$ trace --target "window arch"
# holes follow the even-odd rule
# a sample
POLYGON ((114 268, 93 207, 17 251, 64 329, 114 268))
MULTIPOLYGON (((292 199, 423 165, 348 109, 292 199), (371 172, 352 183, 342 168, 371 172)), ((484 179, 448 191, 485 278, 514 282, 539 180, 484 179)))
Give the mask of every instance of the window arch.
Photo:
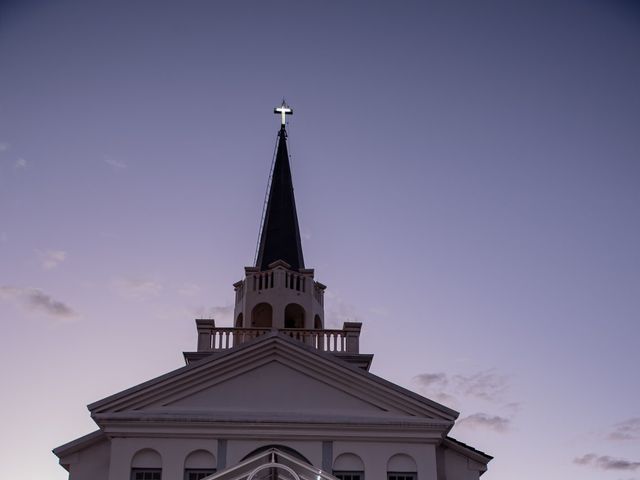
POLYGON ((235 323, 235 327, 238 328, 242 328, 243 326, 243 313, 240 313, 237 317, 235 323))
POLYGON ((320 316, 316 314, 314 320, 314 329, 322 329, 322 320, 320 316))
POLYGON ((135 453, 131 462, 131 480, 161 480, 162 464, 162 459, 160 454, 156 450, 150 449, 142 449, 135 453))
POLYGON ((333 469, 333 475, 341 480, 364 480, 364 464, 358 455, 351 453, 342 453, 334 460, 333 469))
POLYGON ((273 310, 271 305, 267 303, 258 303, 252 310, 251 317, 251 321, 252 327, 264 328, 268 328, 272 327, 273 310))
POLYGON ((387 463, 387 480, 417 480, 417 466, 415 461, 411 456, 401 453, 400 454, 396 454, 390 457, 387 463))
POLYGON ((192 452, 185 458, 184 473, 184 480, 199 480, 211 474, 215 473, 217 464, 215 456, 207 450, 200 449, 192 452))
POLYGON ((305 324, 305 313, 304 308, 300 305, 295 303, 291 303, 286 306, 285 311, 285 315, 284 328, 304 328, 305 324))

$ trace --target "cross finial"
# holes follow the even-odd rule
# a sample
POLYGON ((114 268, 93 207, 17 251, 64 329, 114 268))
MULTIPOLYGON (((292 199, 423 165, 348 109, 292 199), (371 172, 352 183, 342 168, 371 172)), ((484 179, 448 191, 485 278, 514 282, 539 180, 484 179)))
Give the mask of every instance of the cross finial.
POLYGON ((274 113, 277 114, 281 114, 281 125, 284 129, 286 119, 286 115, 292 115, 293 113, 293 109, 288 106, 283 97, 283 100, 281 106, 279 107, 274 108, 274 113))

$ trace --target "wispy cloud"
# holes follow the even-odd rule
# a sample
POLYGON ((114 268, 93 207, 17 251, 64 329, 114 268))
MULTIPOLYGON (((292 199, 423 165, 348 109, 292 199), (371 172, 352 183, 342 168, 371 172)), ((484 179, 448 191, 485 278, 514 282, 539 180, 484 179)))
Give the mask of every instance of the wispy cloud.
POLYGON ((138 299, 156 296, 162 291, 163 287, 160 283, 153 279, 133 278, 127 277, 129 278, 118 278, 111 283, 117 292, 124 297, 138 299))
POLYGON ((488 370, 479 372, 470 376, 456 375, 453 380, 459 390, 466 396, 472 396, 492 402, 501 402, 508 387, 508 380, 506 376, 496 374, 494 370, 488 370))
POLYGON ((415 376, 413 380, 423 394, 437 401, 455 408, 461 403, 480 400, 489 404, 490 409, 497 409, 500 414, 480 412, 475 413, 461 419, 456 425, 463 427, 476 429, 480 428, 502 433, 509 432, 513 417, 520 408, 520 403, 508 400, 508 391, 510 384, 508 377, 497 373, 493 368, 468 375, 456 374, 448 374, 444 372, 426 372, 415 376))
POLYGON ((617 458, 606 455, 598 455, 593 453, 589 453, 581 457, 574 458, 573 463, 584 466, 588 466, 592 468, 604 470, 625 471, 634 471, 640 468, 640 461, 633 461, 625 459, 617 458))
POLYGON ((103 161, 108 165, 114 169, 114 170, 119 171, 126 169, 128 166, 124 161, 114 158, 108 155, 104 155, 103 157, 103 161))
POLYGON ((347 302, 333 292, 327 291, 325 294, 325 328, 338 328, 342 326, 343 322, 350 321, 360 321, 360 315, 354 305, 347 302))
POLYGON ((474 428, 481 428, 493 430, 499 433, 507 432, 511 424, 511 420, 505 417, 478 412, 465 417, 458 421, 458 425, 474 428))
POLYGON ((376 316, 385 318, 390 316, 391 315, 389 310, 383 307, 377 306, 373 306, 368 309, 369 313, 376 316))
POLYGON ((424 387, 428 388, 439 387, 446 387, 448 384, 448 376, 443 371, 438 373, 426 373, 420 374, 414 377, 415 381, 424 387))
POLYGON ((5 285, 0 287, 0 299, 17 300, 21 306, 29 310, 45 314, 60 319, 71 319, 78 314, 68 305, 35 288, 27 288, 5 285))
POLYGON ((27 168, 28 164, 25 158, 19 158, 14 164, 14 168, 17 169, 23 169, 27 168))
POLYGON ((181 295, 191 297, 198 295, 201 291, 201 287, 196 284, 190 283, 185 283, 179 288, 178 289, 178 293, 181 295))
POLYGON ((0 152, 3 152, 9 150, 10 145, 8 143, 4 142, 0 142, 0 152))
POLYGON ((233 325, 233 315, 234 307, 230 305, 222 305, 224 306, 200 307, 191 310, 191 313, 197 318, 213 318, 217 321, 217 325, 221 323, 226 324, 233 325))
POLYGON ((40 263, 42 268, 48 270, 52 269, 56 267, 66 259, 67 255, 66 251, 58 250, 47 250, 45 251, 38 251, 36 252, 40 259, 40 263))
POLYGON ((432 373, 426 373, 420 374, 414 377, 414 381, 430 393, 441 393, 443 389, 448 389, 448 394, 452 396, 474 397, 494 403, 500 403, 504 401, 505 395, 509 387, 509 381, 507 376, 497 374, 494 369, 476 372, 471 375, 460 375, 462 374, 448 375, 444 372, 432 373))
POLYGON ((631 440, 640 440, 640 417, 634 417, 614 425, 612 430, 609 433, 607 437, 612 440, 620 440, 624 441, 631 440))

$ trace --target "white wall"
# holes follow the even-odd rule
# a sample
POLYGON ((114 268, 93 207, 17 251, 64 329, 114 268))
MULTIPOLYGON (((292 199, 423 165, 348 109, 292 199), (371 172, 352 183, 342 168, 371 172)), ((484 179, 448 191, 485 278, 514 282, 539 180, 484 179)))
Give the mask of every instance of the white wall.
POLYGON ((436 465, 435 446, 430 444, 389 443, 377 442, 349 442, 335 441, 333 447, 334 462, 338 455, 345 453, 352 453, 358 455, 365 464, 365 480, 387 480, 387 462, 394 455, 400 453, 405 454, 413 458, 418 468, 418 480, 436 480, 436 465))
POLYGON ((478 465, 462 455, 450 449, 446 449, 444 454, 446 478, 453 480, 478 480, 479 476, 478 465))
MULTIPOLYGON (((174 438, 114 438, 112 442, 111 457, 108 480, 129 480, 131 473, 131 460, 137 451, 148 448, 158 451, 162 459, 163 478, 170 480, 176 479, 181 480, 184 476, 184 463, 187 456, 195 450, 204 450, 210 452, 217 460, 217 453, 218 443, 216 439, 174 438)), ((73 478, 69 480, 85 480, 73 478)))
POLYGON ((109 471, 110 455, 111 446, 109 440, 105 438, 103 441, 94 444, 74 455, 74 460, 70 465, 69 480, 107 480, 109 471))

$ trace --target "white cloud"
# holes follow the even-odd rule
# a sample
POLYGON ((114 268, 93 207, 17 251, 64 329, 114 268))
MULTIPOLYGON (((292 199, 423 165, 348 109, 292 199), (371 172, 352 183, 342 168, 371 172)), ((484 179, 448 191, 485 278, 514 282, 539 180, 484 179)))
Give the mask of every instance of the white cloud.
POLYGON ((467 396, 472 396, 493 402, 499 402, 504 398, 504 394, 509 387, 509 383, 506 376, 498 375, 492 370, 487 370, 468 376, 460 375, 456 375, 452 378, 457 385, 459 391, 467 396))
POLYGON ((190 283, 186 283, 181 286, 178 290, 178 292, 180 295, 192 297, 197 295, 202 291, 201 287, 195 284, 190 283))
POLYGON ((488 429, 499 433, 503 433, 508 431, 511 421, 505 417, 478 412, 461 419, 456 425, 474 428, 488 429))
POLYGON ((27 288, 4 285, 0 287, 0 299, 7 300, 17 300, 21 306, 29 310, 48 315, 58 319, 67 320, 77 316, 77 314, 71 307, 64 303, 51 297, 51 296, 36 288, 27 288))
POLYGON ((23 169, 27 168, 27 162, 24 158, 20 158, 15 162, 14 167, 16 169, 23 169))
POLYGON ((640 417, 636 417, 628 419, 613 426, 613 429, 608 433, 608 438, 612 440, 624 440, 622 441, 631 440, 640 440, 640 417))
POLYGON ((386 318, 391 316, 390 312, 387 308, 378 306, 373 306, 368 309, 369 313, 376 316, 386 318))
POLYGON ((114 169, 114 170, 119 171, 127 168, 128 165, 124 162, 120 160, 114 158, 108 155, 104 155, 103 157, 103 161, 114 169))
POLYGON ((489 404, 491 409, 498 409, 502 415, 484 413, 475 413, 459 421, 457 425, 478 428, 490 429, 502 433, 508 431, 513 417, 520 410, 521 404, 507 399, 510 383, 507 376, 497 374, 494 369, 477 372, 471 375, 449 374, 442 372, 427 372, 414 376, 413 380, 423 394, 453 408, 459 409, 461 404, 472 403, 478 399, 489 404))
POLYGON ((636 461, 613 457, 606 455, 598 455, 594 453, 590 453, 580 457, 574 458, 573 463, 584 466, 588 466, 595 469, 619 471, 634 471, 640 468, 640 461, 636 461))
POLYGON ((163 287, 160 283, 152 279, 130 278, 121 278, 114 280, 113 285, 117 292, 121 295, 127 298, 133 298, 137 299, 149 297, 158 296, 163 287))
POLYGON ((345 322, 356 322, 360 321, 360 315, 355 306, 343 300, 341 297, 330 291, 325 291, 325 328, 341 328, 344 321, 345 322))
POLYGON ((414 381, 420 386, 430 393, 440 393, 443 389, 447 389, 452 396, 459 396, 469 398, 473 397, 494 403, 502 403, 509 388, 509 382, 507 377, 503 375, 498 375, 493 369, 478 372, 471 375, 464 375, 458 374, 452 375, 448 375, 442 372, 434 373, 426 373, 420 374, 414 377, 414 381))
POLYGON ((41 267, 44 269, 48 270, 52 269, 56 267, 66 259, 67 254, 65 251, 57 250, 48 250, 44 251, 36 251, 40 259, 41 267))

